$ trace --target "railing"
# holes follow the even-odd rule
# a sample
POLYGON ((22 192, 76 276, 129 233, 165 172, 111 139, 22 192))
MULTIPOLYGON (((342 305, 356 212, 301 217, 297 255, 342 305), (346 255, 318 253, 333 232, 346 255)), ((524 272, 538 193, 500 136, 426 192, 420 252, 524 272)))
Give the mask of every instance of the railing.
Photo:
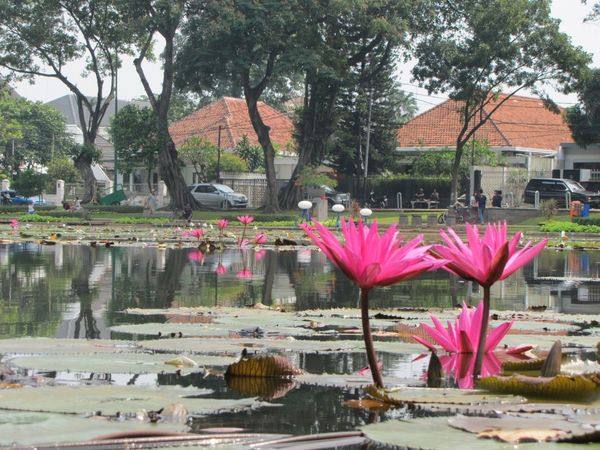
POLYGON ((402 193, 398 191, 396 195, 397 209, 401 209, 403 208, 402 193))
POLYGON ((534 207, 537 209, 541 208, 540 207, 540 193, 539 191, 535 191, 534 196, 534 207))

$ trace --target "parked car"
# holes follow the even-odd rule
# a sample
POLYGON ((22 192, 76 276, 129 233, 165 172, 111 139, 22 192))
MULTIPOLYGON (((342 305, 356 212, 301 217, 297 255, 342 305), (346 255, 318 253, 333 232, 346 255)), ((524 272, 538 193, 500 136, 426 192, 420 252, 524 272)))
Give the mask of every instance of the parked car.
POLYGON ((579 201, 583 203, 589 203, 592 208, 600 208, 600 193, 588 191, 578 182, 570 179, 545 178, 533 178, 529 180, 524 192, 524 203, 535 203, 535 192, 538 191, 540 201, 549 199, 553 199, 557 201, 559 207, 566 207, 566 194, 570 192, 571 201, 579 201))
POLYGON ((209 207, 226 209, 233 208, 246 208, 248 203, 248 198, 244 195, 233 191, 233 189, 228 186, 222 184, 206 183, 198 183, 188 187, 190 190, 194 198, 203 205, 209 207))
POLYGON ((23 196, 18 194, 15 190, 4 190, 0 192, 0 199, 2 199, 2 204, 6 204, 4 198, 10 198, 10 205, 23 205, 31 203, 35 205, 43 205, 48 204, 46 200, 40 197, 36 196, 27 198, 23 196))
POLYGON ((309 200, 315 197, 320 197, 324 195, 327 199, 329 209, 335 204, 342 204, 347 207, 350 203, 351 199, 350 193, 345 193, 339 192, 332 188, 326 185, 322 185, 318 186, 310 186, 306 187, 305 193, 309 200))

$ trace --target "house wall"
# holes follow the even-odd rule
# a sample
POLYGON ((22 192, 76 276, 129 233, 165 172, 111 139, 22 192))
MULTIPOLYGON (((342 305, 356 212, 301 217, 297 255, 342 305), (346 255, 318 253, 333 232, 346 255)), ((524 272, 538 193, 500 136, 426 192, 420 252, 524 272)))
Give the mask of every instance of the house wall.
POLYGON ((600 169, 600 144, 588 145, 585 149, 576 144, 566 143, 568 144, 561 144, 557 157, 557 168, 560 169, 590 168, 596 168, 600 169))

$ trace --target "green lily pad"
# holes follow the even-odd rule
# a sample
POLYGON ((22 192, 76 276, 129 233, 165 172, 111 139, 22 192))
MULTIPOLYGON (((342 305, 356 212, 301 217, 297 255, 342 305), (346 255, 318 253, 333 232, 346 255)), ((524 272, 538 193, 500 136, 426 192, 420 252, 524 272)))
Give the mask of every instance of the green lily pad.
POLYGON ((522 397, 507 395, 492 395, 480 390, 465 390, 455 389, 433 388, 404 387, 396 389, 379 389, 374 386, 369 386, 364 390, 370 395, 375 398, 385 402, 394 404, 417 403, 452 404, 461 405, 504 404, 516 404, 525 403, 526 400, 522 397))
MULTIPOLYGON (((251 352, 272 351, 290 353, 327 353, 354 352, 359 353, 364 352, 364 344, 362 339, 352 340, 329 340, 263 339, 224 339, 220 338, 210 339, 183 338, 179 339, 164 339, 143 341, 139 342, 140 346, 148 350, 164 352, 182 352, 194 354, 199 354, 225 353, 237 355, 245 348, 251 352)), ((412 353, 416 354, 426 351, 421 344, 397 341, 377 341, 374 346, 378 352, 397 354, 412 353)))
MULTIPOLYGON (((390 446, 405 448, 428 450, 514 450, 516 445, 503 442, 498 442, 487 439, 481 439, 472 434, 448 426, 448 417, 434 417, 422 419, 392 420, 387 422, 372 424, 360 428, 370 440, 390 446)), ((518 446, 519 450, 537 449, 552 450, 568 450, 573 449, 573 444, 543 443, 525 443, 518 446)), ((585 449, 597 448, 586 446, 585 449)))
POLYGON ((245 410, 262 405, 253 398, 248 398, 236 400, 205 398, 199 398, 198 395, 206 395, 206 392, 195 388, 167 387, 146 387, 98 385, 100 386, 61 386, 4 390, 0 391, 0 409, 9 409, 17 411, 47 412, 69 414, 91 414, 99 411, 104 415, 113 415, 117 413, 134 413, 140 410, 157 410, 167 405, 175 403, 182 404, 191 415, 204 415, 245 410))
POLYGON ((0 339, 0 354, 51 354, 108 353, 134 351, 140 347, 130 341, 108 340, 93 340, 73 339, 43 338, 22 337, 24 338, 4 339, 0 339))
POLYGON ((92 417, 86 418, 71 415, 31 412, 0 411, 0 446, 8 446, 14 443, 21 445, 30 445, 46 443, 59 443, 78 440, 89 440, 105 434, 121 432, 146 431, 155 431, 183 433, 187 431, 187 426, 177 423, 168 422, 156 424, 136 420, 116 421, 100 417, 92 417))
POLYGON ((179 368, 187 370, 199 370, 203 367, 212 366, 224 367, 236 361, 235 357, 217 356, 198 356, 193 359, 198 365, 194 367, 185 367, 167 363, 169 360, 173 360, 179 355, 169 354, 153 354, 133 353, 74 355, 65 355, 60 358, 52 355, 31 356, 15 357, 10 360, 11 365, 21 368, 40 370, 49 370, 83 372, 110 373, 150 373, 173 372, 179 368))

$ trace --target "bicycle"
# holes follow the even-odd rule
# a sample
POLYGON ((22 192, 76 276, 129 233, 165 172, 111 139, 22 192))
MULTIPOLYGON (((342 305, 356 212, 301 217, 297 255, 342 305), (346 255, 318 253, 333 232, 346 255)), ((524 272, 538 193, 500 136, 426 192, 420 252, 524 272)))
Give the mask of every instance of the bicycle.
MULTIPOLYGON (((456 224, 462 224, 470 221, 471 217, 470 216, 470 208, 463 205, 459 203, 452 206, 454 210, 454 216, 456 224)), ((437 219, 438 224, 446 224, 447 222, 448 213, 447 211, 440 214, 437 219)))

